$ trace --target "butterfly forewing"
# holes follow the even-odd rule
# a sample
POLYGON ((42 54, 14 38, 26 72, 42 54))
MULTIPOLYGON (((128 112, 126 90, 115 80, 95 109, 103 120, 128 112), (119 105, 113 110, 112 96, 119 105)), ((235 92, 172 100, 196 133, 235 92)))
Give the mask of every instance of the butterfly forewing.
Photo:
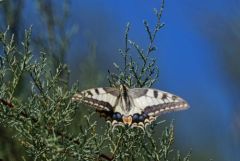
POLYGON ((103 111, 101 110, 109 111, 113 111, 116 103, 118 101, 119 91, 118 89, 109 87, 104 87, 106 88, 94 88, 82 91, 80 94, 76 94, 73 96, 73 100, 78 100, 84 103, 94 107, 98 110, 103 111))
POLYGON ((183 110, 189 107, 186 101, 179 97, 170 93, 162 91, 156 89, 142 88, 135 88, 129 90, 129 97, 132 97, 133 103, 135 107, 135 108, 139 109, 139 113, 141 111, 149 115, 150 116, 158 116, 163 113, 180 110, 183 110))

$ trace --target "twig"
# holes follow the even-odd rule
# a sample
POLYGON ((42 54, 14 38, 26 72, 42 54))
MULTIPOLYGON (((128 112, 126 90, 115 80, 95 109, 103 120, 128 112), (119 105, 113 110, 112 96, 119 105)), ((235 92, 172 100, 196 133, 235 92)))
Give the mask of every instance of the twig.
POLYGON ((104 154, 101 154, 98 159, 101 159, 102 158, 108 161, 112 161, 114 159, 113 155, 112 157, 110 157, 104 154))
POLYGON ((0 102, 4 105, 10 108, 13 108, 15 106, 9 101, 7 101, 1 98, 0 97, 0 102))

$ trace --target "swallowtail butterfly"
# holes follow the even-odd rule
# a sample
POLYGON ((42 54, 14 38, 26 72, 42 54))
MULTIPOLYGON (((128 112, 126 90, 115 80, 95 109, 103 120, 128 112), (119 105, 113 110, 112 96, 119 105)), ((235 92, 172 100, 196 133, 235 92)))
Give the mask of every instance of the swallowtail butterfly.
POLYGON ((153 121, 161 114, 168 112, 182 110, 187 109, 189 106, 187 102, 181 98, 175 95, 162 91, 156 89, 144 88, 128 88, 124 85, 120 85, 120 88, 107 87, 101 88, 96 88, 85 90, 78 94, 75 94, 72 99, 75 101, 79 101, 88 105, 93 106, 100 115, 106 118, 106 120, 111 122, 113 126, 123 125, 121 126, 127 125, 131 127, 140 127, 142 128, 148 125, 153 121))

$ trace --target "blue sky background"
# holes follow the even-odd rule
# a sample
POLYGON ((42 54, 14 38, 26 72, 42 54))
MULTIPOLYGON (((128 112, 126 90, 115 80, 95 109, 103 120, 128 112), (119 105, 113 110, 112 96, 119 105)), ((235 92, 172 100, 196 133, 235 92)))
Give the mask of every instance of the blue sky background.
MULTIPOLYGON (((237 106, 235 101, 239 98, 230 79, 226 73, 222 64, 222 60, 218 56, 219 51, 212 41, 208 39, 207 35, 204 31, 209 28, 213 29, 217 28, 219 24, 213 25, 209 21, 208 16, 213 15, 217 15, 227 18, 233 14, 233 9, 236 1, 213 0, 209 1, 205 0, 200 1, 186 0, 166 0, 162 21, 165 23, 165 27, 158 33, 156 43, 158 49, 155 55, 157 57, 160 70, 160 78, 158 83, 154 87, 174 93, 186 99, 192 107, 187 111, 170 114, 162 118, 175 119, 176 131, 176 146, 186 153, 192 148, 193 157, 202 160, 207 160, 212 159, 220 161, 236 161, 240 160, 239 147, 238 143, 233 143, 232 135, 233 132, 232 127, 233 107, 237 106)), ((68 58, 68 62, 73 69, 77 64, 80 53, 89 53, 90 49, 90 44, 94 42, 96 45, 97 63, 104 74, 107 74, 107 69, 111 67, 113 61, 119 62, 118 49, 124 46, 123 35, 127 22, 131 22, 130 38, 142 46, 146 47, 147 34, 144 30, 143 21, 144 19, 148 20, 149 24, 154 24, 156 19, 153 13, 153 8, 159 8, 161 2, 158 0, 123 0, 119 1, 113 0, 81 0, 83 1, 71 0, 69 27, 77 26, 78 30, 74 35, 71 44, 71 48, 68 58)), ((30 17, 24 16, 25 26, 33 25, 33 34, 37 34, 41 33, 41 20, 28 18, 30 17)), ((31 1, 27 0, 25 6, 25 14, 33 17, 37 15, 35 4, 31 1)), ((55 1, 57 7, 58 1, 55 1)))

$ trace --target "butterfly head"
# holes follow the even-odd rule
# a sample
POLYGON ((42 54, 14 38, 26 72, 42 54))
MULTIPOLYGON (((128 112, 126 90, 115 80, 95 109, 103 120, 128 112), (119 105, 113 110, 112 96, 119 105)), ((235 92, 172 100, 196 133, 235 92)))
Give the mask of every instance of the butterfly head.
POLYGON ((130 88, 128 86, 124 84, 120 84, 119 86, 120 90, 125 90, 130 88))
POLYGON ((129 88, 125 85, 124 84, 120 84, 119 87, 120 93, 126 93, 124 92, 128 91, 129 88))

